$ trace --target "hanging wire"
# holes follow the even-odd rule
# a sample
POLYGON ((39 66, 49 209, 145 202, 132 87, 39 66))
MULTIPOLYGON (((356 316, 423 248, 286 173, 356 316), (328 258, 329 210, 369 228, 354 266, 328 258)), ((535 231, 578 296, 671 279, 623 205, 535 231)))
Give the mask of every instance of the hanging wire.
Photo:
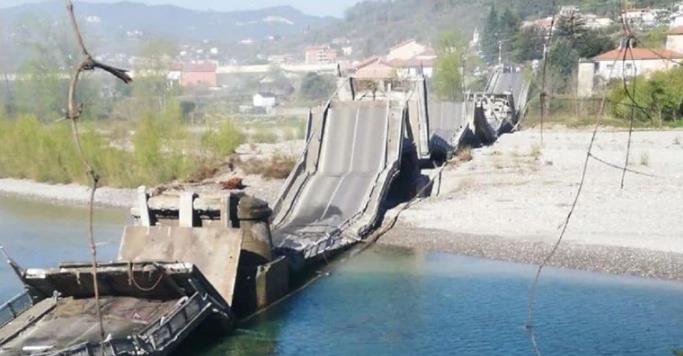
MULTIPOLYGON (((630 155, 635 114, 637 104, 634 97, 630 92, 628 95, 630 97, 634 104, 630 109, 630 119, 626 152, 624 165, 622 173, 621 182, 620 186, 623 191, 626 175, 629 164, 630 155)), ((630 53, 632 70, 633 70, 633 76, 632 81, 633 93, 635 94, 637 86, 637 68, 632 49, 631 42, 634 38, 629 37, 626 44, 628 52, 630 53)), ((626 77, 626 60, 622 64, 622 72, 623 70, 622 81, 624 86, 624 90, 628 93, 628 87, 626 77)))
MULTIPOLYGON (((581 176, 575 196, 564 222, 559 236, 551 250, 539 265, 528 295, 527 320, 525 327, 528 332, 534 353, 539 356, 542 354, 536 338, 534 327, 534 311, 539 281, 545 267, 557 252, 566 234, 567 230, 584 189, 588 171, 589 163, 593 156, 592 152, 597 136, 598 131, 601 126, 607 100, 607 94, 603 93, 599 110, 589 144, 586 151, 586 155, 581 172, 581 176)), ((607 78, 611 78, 615 67, 619 59, 617 56, 613 62, 607 78)), ((626 38, 630 38, 626 30, 628 27, 624 24, 626 38)), ((625 16, 622 15, 622 22, 625 22, 625 16)))
POLYGON ((544 44, 544 52, 542 69, 541 90, 539 95, 540 105, 540 143, 542 147, 543 145, 544 124, 546 113, 546 109, 547 87, 547 70, 550 52, 550 46, 552 45, 556 18, 557 15, 555 3, 553 0, 553 14, 549 31, 544 44))
MULTIPOLYGON (((95 194, 101 178, 85 153, 81 143, 78 123, 82 112, 82 105, 77 103, 76 92, 81 75, 85 72, 94 70, 98 68, 110 73, 126 83, 133 81, 126 71, 100 63, 94 59, 86 48, 74 11, 72 0, 65 0, 66 7, 74 33, 83 57, 82 61, 76 68, 71 80, 69 87, 66 119, 70 120, 73 140, 78 155, 90 181, 90 191, 88 215, 88 241, 90 247, 94 297, 101 345, 105 342, 105 330, 103 322, 100 299, 98 278, 97 255, 97 250, 94 233, 94 204, 95 194)), ((104 356, 104 347, 100 347, 100 351, 104 356)))
POLYGON ((630 173, 647 177, 651 178, 666 179, 680 179, 680 177, 669 177, 665 176, 657 175, 650 173, 629 168, 625 166, 621 166, 605 160, 599 157, 594 154, 591 154, 591 158, 597 162, 601 163, 609 167, 617 169, 621 171, 625 170, 630 173))

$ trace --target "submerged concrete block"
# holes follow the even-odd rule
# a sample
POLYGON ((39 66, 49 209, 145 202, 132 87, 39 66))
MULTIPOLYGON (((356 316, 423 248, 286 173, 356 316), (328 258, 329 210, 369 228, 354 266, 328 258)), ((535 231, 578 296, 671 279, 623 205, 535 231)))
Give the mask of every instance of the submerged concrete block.
POLYGON ((256 277, 256 297, 258 309, 263 308, 284 297, 289 291, 289 265, 285 257, 280 257, 279 259, 264 265, 258 267, 256 277))

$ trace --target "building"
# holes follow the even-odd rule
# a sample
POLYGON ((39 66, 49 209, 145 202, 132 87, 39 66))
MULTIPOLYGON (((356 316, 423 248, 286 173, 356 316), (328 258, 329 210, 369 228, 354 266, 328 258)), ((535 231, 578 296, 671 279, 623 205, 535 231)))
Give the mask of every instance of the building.
POLYGON ((671 13, 668 9, 656 8, 645 8, 641 9, 634 9, 626 11, 622 15, 628 22, 633 24, 643 26, 650 27, 662 24, 667 23, 667 20, 671 13))
POLYGON ((205 62, 203 63, 187 63, 182 65, 182 71, 180 81, 182 87, 192 87, 199 86, 216 87, 218 82, 217 73, 217 64, 209 62, 205 62))
POLYGON ((640 75, 648 76, 655 72, 669 70, 680 65, 683 60, 683 27, 674 27, 668 33, 667 37, 666 48, 659 49, 637 48, 627 49, 623 47, 601 54, 591 59, 584 59, 579 62, 578 69, 578 77, 577 94, 580 98, 593 96, 595 88, 613 80, 619 80, 640 75))
POLYGON ((383 58, 378 56, 376 56, 365 60, 356 65, 356 71, 353 77, 357 79, 367 80, 368 79, 376 79, 378 80, 391 79, 396 77, 396 68, 383 58))
POLYGON ((593 30, 599 30, 607 28, 613 25, 614 21, 608 17, 600 17, 594 14, 585 14, 580 16, 584 23, 586 28, 593 30))
POLYGON ((267 61, 272 64, 280 65, 285 64, 292 62, 293 62, 293 58, 291 56, 287 55, 270 55, 272 56, 268 56, 267 61))
POLYGON ((437 57, 436 52, 432 49, 428 47, 425 47, 424 51, 421 52, 408 59, 394 59, 389 62, 397 71, 397 76, 400 78, 413 78, 422 75, 428 78, 432 77, 437 57))
POLYGON ((672 17, 670 24, 671 27, 676 27, 683 26, 683 13, 681 13, 673 16, 672 17))
POLYGON ((531 21, 526 21, 522 22, 521 28, 523 29, 532 28, 538 28, 548 32, 554 24, 553 21, 553 16, 531 21))
POLYGON ((561 6, 557 14, 561 17, 570 17, 574 16, 580 12, 579 6, 575 6, 571 5, 569 6, 561 6))
POLYGON ((252 101, 253 107, 261 109, 267 114, 271 113, 276 104, 276 96, 271 93, 260 93, 253 94, 252 101))
POLYGON ((182 65, 177 64, 173 64, 169 70, 167 74, 167 80, 169 87, 174 88, 180 85, 181 84, 182 76, 182 65))
POLYGON ((589 97, 593 95, 596 87, 603 85, 612 80, 620 80, 623 78, 631 78, 638 75, 642 75, 647 76, 655 72, 668 70, 678 66, 678 62, 683 61, 683 53, 678 52, 667 49, 632 48, 629 52, 626 48, 620 48, 604 53, 589 60, 582 60, 579 64, 577 94, 580 97, 589 97), (624 62, 624 55, 627 59, 624 62))
POLYGON ((328 64, 335 63, 337 59, 337 51, 326 44, 322 46, 315 46, 309 47, 305 49, 305 63, 309 65, 315 65, 328 64))
POLYGON ((472 38, 469 44, 470 48, 478 48, 478 47, 480 43, 480 34, 478 28, 475 28, 474 32, 473 33, 472 38))
POLYGON ((389 52, 386 57, 386 60, 390 61, 397 60, 408 60, 413 58, 423 53, 429 49, 428 47, 419 43, 416 40, 412 39, 401 43, 391 48, 389 52))
POLYGON ((390 79, 402 79, 415 78, 423 75, 428 78, 432 77, 437 55, 433 49, 419 43, 414 40, 410 40, 393 47, 385 57, 374 56, 361 62, 355 66, 356 72, 354 77, 358 79, 375 79, 379 80, 390 79))
POLYGON ((672 28, 668 33, 667 38, 666 48, 679 53, 683 53, 683 25, 672 28))

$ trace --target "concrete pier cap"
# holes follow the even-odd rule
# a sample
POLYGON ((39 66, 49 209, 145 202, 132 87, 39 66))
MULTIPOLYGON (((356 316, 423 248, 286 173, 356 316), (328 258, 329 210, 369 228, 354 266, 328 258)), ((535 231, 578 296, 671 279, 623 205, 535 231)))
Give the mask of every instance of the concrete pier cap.
POLYGON ((250 196, 245 196, 240 199, 237 209, 237 217, 240 222, 240 227, 243 237, 243 249, 256 254, 261 257, 267 262, 272 261, 272 252, 273 246, 270 228, 270 219, 273 213, 267 202, 250 196))

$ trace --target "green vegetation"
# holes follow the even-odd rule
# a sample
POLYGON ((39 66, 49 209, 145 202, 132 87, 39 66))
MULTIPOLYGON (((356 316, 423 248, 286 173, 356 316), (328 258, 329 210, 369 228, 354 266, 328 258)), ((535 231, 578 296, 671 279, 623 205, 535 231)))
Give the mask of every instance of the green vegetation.
POLYGON ((333 93, 335 89, 335 84, 333 80, 322 76, 316 73, 311 72, 306 74, 302 80, 300 91, 301 98, 307 101, 320 101, 329 98, 333 93))
POLYGON ((518 13, 512 11, 510 7, 506 7, 500 15, 495 6, 491 6, 486 22, 481 45, 485 60, 490 63, 494 63, 498 61, 499 56, 503 56, 500 59, 509 61, 511 57, 510 55, 515 45, 514 41, 519 30, 521 19, 518 13))
MULTIPOLYGON (((130 87, 97 72, 84 74, 78 89, 78 100, 83 103, 81 130, 84 149, 102 179, 101 184, 116 187, 135 187, 139 185, 154 185, 175 181, 197 181, 211 176, 230 159, 236 148, 244 142, 275 142, 304 136, 301 120, 280 119, 265 125, 234 121, 220 114, 222 108, 212 107, 218 100, 201 100, 197 93, 204 88, 195 88, 188 94, 168 81, 168 74, 178 48, 173 40, 157 39, 140 43, 137 54, 143 59, 133 67, 140 73, 130 87)), ((6 53, 0 53, 0 143, 0 177, 13 177, 53 183, 86 183, 83 165, 76 154, 68 121, 63 120, 70 72, 74 65, 71 60, 78 57, 67 23, 39 21, 24 24, 16 30, 23 35, 15 37, 24 51, 23 64, 15 79, 7 77, 6 53)), ((308 99, 328 94, 331 85, 329 78, 312 75, 304 82, 308 99)), ((289 92, 283 73, 275 68, 268 74, 272 81, 271 87, 289 92)), ((6 37, 0 35, 0 45, 6 37)), ((211 97, 207 90, 203 97, 211 97)))
POLYGON ((218 125, 218 129, 211 129, 202 136, 202 147, 209 152, 206 153, 210 155, 215 159, 219 159, 224 158, 232 154, 237 147, 244 141, 244 135, 240 129, 239 130, 233 121, 226 121, 218 125))
POLYGON ((462 100, 464 79, 463 78, 463 61, 467 44, 462 35, 456 32, 449 32, 443 34, 437 45, 438 59, 436 63, 434 77, 434 89, 437 95, 443 99, 455 101, 456 100, 462 100))
MULTIPOLYGON (((131 147, 118 147, 110 144, 112 135, 97 129, 91 124, 82 128, 82 140, 84 149, 103 180, 104 185, 119 187, 134 187, 140 185, 154 185, 171 181, 204 178, 197 172, 204 172, 209 167, 217 167, 242 141, 242 134, 229 122, 224 123, 216 130, 207 133, 200 139, 188 133, 187 127, 168 117, 146 116, 138 122, 131 140, 131 147)), ((4 143, 0 147, 0 176, 20 178, 53 183, 86 183, 82 164, 76 154, 68 122, 44 124, 29 114, 13 119, 0 119, 0 140, 4 143)))
POLYGON ((683 85, 683 68, 675 68, 669 71, 655 72, 647 78, 641 76, 628 83, 628 92, 621 81, 613 83, 609 96, 612 114, 616 117, 629 121, 632 114, 638 122, 658 126, 668 125, 673 126, 678 126, 683 118, 683 93, 681 89, 683 85), (636 91, 632 88, 636 84, 636 91))
POLYGON ((649 48, 661 48, 665 47, 667 36, 668 31, 669 33, 669 27, 665 25, 661 25, 650 30, 638 36, 640 42, 636 44, 640 47, 649 48))

